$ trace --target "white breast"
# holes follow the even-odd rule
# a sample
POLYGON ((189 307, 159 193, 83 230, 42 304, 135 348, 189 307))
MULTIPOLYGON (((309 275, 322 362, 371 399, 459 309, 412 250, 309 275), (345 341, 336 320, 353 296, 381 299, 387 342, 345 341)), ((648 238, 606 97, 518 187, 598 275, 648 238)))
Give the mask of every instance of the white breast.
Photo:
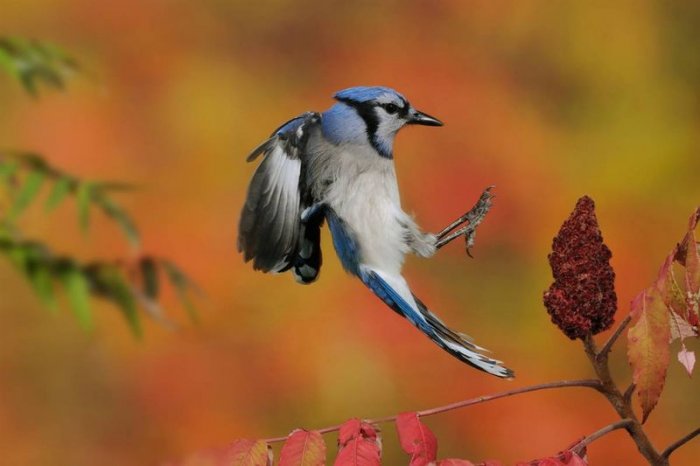
POLYGON ((334 180, 325 194, 325 201, 352 230, 359 244, 362 264, 389 274, 400 273, 405 254, 409 251, 404 236, 408 216, 401 208, 398 188, 393 161, 379 156, 372 149, 358 150, 358 146, 350 146, 333 155, 334 180))

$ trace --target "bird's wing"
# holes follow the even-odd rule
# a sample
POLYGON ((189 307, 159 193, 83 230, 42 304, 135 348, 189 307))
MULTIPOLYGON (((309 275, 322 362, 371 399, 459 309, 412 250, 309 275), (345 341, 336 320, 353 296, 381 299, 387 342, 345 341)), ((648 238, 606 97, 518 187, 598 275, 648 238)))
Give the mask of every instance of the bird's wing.
MULTIPOLYGON (((242 211, 239 227, 238 248, 243 254, 246 262, 252 260, 254 268, 266 272, 282 272, 294 266, 304 239, 309 236, 301 220, 301 213, 306 206, 308 195, 303 179, 304 175, 306 145, 311 129, 320 123, 320 114, 310 112, 301 115, 284 124, 274 132, 269 139, 252 151, 246 160, 251 161, 263 154, 263 160, 257 168, 250 183, 245 204, 242 211)), ((312 225, 311 230, 311 241, 315 238, 312 225)))

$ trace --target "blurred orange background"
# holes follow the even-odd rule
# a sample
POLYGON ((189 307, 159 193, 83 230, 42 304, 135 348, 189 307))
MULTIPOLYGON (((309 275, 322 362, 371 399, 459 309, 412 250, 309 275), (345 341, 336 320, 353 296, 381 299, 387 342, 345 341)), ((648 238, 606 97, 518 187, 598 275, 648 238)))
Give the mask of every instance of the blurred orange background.
MULTIPOLYGON (((582 194, 594 197, 604 238, 613 252, 621 319, 628 311, 631 298, 651 282, 666 253, 681 238, 690 212, 700 203, 700 5, 696 2, 396 1, 374 2, 288 1, 169 1, 5 0, 0 8, 0 33, 57 42, 79 59, 89 74, 72 82, 65 93, 45 92, 38 101, 26 97, 16 82, 0 76, 1 146, 37 150, 55 165, 85 177, 133 182, 141 189, 119 198, 140 225, 146 250, 175 259, 207 293, 199 302, 201 325, 191 325, 172 299, 168 304, 181 329, 171 332, 149 321, 142 342, 133 338, 119 313, 107 304, 96 306, 96 330, 85 334, 68 310, 49 315, 10 264, 0 262, 0 448, 3 465, 153 465, 242 437, 275 437, 296 427, 319 428, 355 417, 380 417, 534 383, 593 376, 579 341, 569 341, 551 324, 542 304, 542 293, 552 280, 546 258, 554 234, 582 194), (409 259, 405 271, 418 296, 455 328, 466 331, 516 371, 516 381, 505 382, 468 368, 436 347, 343 272, 324 231, 325 264, 318 283, 304 288, 289 275, 267 276, 253 271, 236 251, 237 221, 253 166, 243 159, 276 126, 303 111, 327 109, 334 91, 354 85, 387 85, 405 94, 415 106, 446 121, 445 128, 408 128, 398 136, 395 152, 404 205, 426 230, 436 231, 473 204, 485 185, 496 184, 496 205, 479 231, 474 261, 467 258, 461 245, 451 245, 431 260, 409 259)), ((607 402, 590 390, 570 389, 524 395, 425 419, 440 439, 440 457, 497 458, 507 463, 550 455, 617 418, 607 402)), ((90 236, 80 234, 74 208, 69 203, 50 218, 33 211, 24 220, 25 229, 62 251, 88 258, 129 256, 128 246, 111 223, 97 216, 90 236)), ((662 399, 646 426, 659 449, 698 426, 698 377, 689 379, 674 359, 662 399)), ((592 465, 645 465, 628 436, 620 430, 591 445, 589 453, 592 465)), ((392 426, 384 425, 384 464, 406 464, 392 426)), ((621 387, 630 381, 624 347, 617 345, 612 368, 621 387)), ((673 465, 698 464, 700 442, 695 441, 673 455, 673 465)), ((326 436, 331 454, 336 439, 326 436)))

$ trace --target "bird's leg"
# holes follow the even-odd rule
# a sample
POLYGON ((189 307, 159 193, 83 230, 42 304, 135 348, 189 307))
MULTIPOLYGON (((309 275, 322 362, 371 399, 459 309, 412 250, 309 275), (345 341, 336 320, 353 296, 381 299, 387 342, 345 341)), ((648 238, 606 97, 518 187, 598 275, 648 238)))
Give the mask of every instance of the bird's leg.
POLYGON ((466 213, 451 223, 436 235, 437 239, 436 248, 439 249, 453 240, 461 236, 465 236, 467 254, 471 257, 470 251, 474 244, 477 226, 482 222, 492 205, 493 194, 491 192, 492 186, 488 186, 483 192, 476 204, 466 213), (466 221, 468 224, 454 231, 455 228, 465 223, 466 221))

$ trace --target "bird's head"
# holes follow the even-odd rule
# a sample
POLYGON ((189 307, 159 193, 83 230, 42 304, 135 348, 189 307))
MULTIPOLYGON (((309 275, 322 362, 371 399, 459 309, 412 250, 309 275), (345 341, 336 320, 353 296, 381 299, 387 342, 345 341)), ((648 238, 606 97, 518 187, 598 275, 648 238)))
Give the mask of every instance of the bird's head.
POLYGON ((338 92, 333 96, 340 102, 329 111, 331 120, 340 120, 332 117, 342 116, 348 126, 344 129, 340 127, 341 121, 330 121, 331 129, 335 136, 342 135, 344 131, 352 130, 356 133, 357 128, 352 128, 353 119, 364 124, 363 132, 366 139, 382 156, 391 158, 394 138, 399 129, 408 124, 415 124, 429 126, 443 126, 441 121, 412 107, 405 97, 391 88, 377 86, 371 87, 362 86, 350 88, 338 92), (356 119, 355 115, 361 119, 356 119))

